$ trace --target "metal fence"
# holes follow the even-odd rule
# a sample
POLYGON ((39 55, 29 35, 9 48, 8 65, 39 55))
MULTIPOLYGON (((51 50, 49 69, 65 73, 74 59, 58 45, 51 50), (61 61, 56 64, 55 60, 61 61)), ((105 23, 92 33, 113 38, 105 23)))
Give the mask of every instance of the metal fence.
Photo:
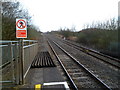
MULTIPOLYGON (((19 42, 17 41, 0 41, 0 49, 2 50, 0 57, 1 64, 0 66, 0 70, 2 73, 2 81, 0 81, 2 83, 11 83, 20 84, 21 80, 21 66, 20 57, 19 46, 19 42)), ((23 71, 22 75, 24 79, 25 79, 30 68, 32 62, 34 58, 38 51, 38 42, 34 40, 23 40, 23 46, 24 44, 23 49, 23 71)))

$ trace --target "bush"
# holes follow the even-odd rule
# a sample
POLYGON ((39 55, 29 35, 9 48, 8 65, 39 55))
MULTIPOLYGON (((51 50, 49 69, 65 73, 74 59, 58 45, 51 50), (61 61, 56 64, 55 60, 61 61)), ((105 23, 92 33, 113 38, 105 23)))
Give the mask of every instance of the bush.
POLYGON ((85 45, 93 47, 97 49, 101 49, 104 50, 102 49, 106 50, 112 50, 116 51, 118 49, 115 49, 116 48, 117 48, 116 44, 118 43, 118 30, 84 30, 80 32, 79 31, 78 37, 78 41, 76 41, 85 45), (110 47, 113 48, 113 49, 110 49, 110 47))

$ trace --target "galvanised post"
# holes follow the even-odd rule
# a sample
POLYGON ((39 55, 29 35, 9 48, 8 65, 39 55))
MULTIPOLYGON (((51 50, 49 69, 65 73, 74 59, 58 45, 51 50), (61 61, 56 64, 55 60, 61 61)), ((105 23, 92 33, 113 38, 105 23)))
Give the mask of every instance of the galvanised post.
POLYGON ((18 50, 18 43, 16 41, 15 46, 15 61, 16 65, 15 63, 16 67, 16 81, 15 79, 17 85, 18 83, 19 85, 19 60, 18 62, 19 58, 18 53, 19 55, 18 50))
POLYGON ((20 84, 24 84, 24 76, 23 74, 24 70, 23 72, 24 63, 24 59, 23 54, 24 56, 23 49, 23 39, 20 39, 19 42, 19 55, 20 65, 19 63, 20 67, 19 66, 20 70, 20 84))
POLYGON ((14 60, 13 55, 13 49, 12 42, 11 42, 7 45, 9 45, 10 51, 10 59, 11 65, 12 77, 12 82, 15 83, 15 82, 14 69, 14 63, 13 58, 14 60))
MULTIPOLYGON (((28 61, 29 59, 29 64, 30 62, 31 56, 30 52, 31 50, 30 49, 32 48, 29 48, 29 53, 28 51, 29 57, 28 61)), ((29 40, 29 44, 30 46, 30 42, 29 40)))

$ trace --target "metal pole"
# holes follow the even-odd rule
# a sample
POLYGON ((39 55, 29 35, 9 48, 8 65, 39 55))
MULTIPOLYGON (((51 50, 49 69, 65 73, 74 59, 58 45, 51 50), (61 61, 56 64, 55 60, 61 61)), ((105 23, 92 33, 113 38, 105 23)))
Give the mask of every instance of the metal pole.
POLYGON ((24 84, 24 77, 23 73, 24 75, 23 70, 24 63, 23 60, 23 39, 20 39, 19 42, 19 53, 20 57, 19 58, 20 62, 19 66, 20 64, 20 84, 24 84))
MULTIPOLYGON (((29 55, 29 64, 31 59, 30 49, 29 47, 29 53, 28 51, 29 55)), ((30 46, 30 41, 28 41, 29 43, 30 46)))
POLYGON ((19 52, 18 47, 18 43, 15 43, 15 48, 16 52, 15 50, 15 56, 16 68, 16 84, 19 84, 19 60, 18 62, 19 58, 19 55, 18 57, 19 52))
POLYGON ((15 75, 14 71, 14 67, 13 54, 13 49, 12 42, 10 42, 9 45, 10 49, 10 53, 11 65, 12 74, 12 78, 13 84, 15 82, 15 78, 14 73, 15 75))

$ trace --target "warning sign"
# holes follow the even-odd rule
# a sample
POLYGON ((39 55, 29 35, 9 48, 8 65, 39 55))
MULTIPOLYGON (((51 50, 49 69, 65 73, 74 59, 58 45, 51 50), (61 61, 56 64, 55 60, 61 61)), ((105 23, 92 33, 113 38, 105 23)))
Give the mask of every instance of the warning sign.
POLYGON ((27 24, 26 19, 16 19, 16 38, 27 38, 27 24))

